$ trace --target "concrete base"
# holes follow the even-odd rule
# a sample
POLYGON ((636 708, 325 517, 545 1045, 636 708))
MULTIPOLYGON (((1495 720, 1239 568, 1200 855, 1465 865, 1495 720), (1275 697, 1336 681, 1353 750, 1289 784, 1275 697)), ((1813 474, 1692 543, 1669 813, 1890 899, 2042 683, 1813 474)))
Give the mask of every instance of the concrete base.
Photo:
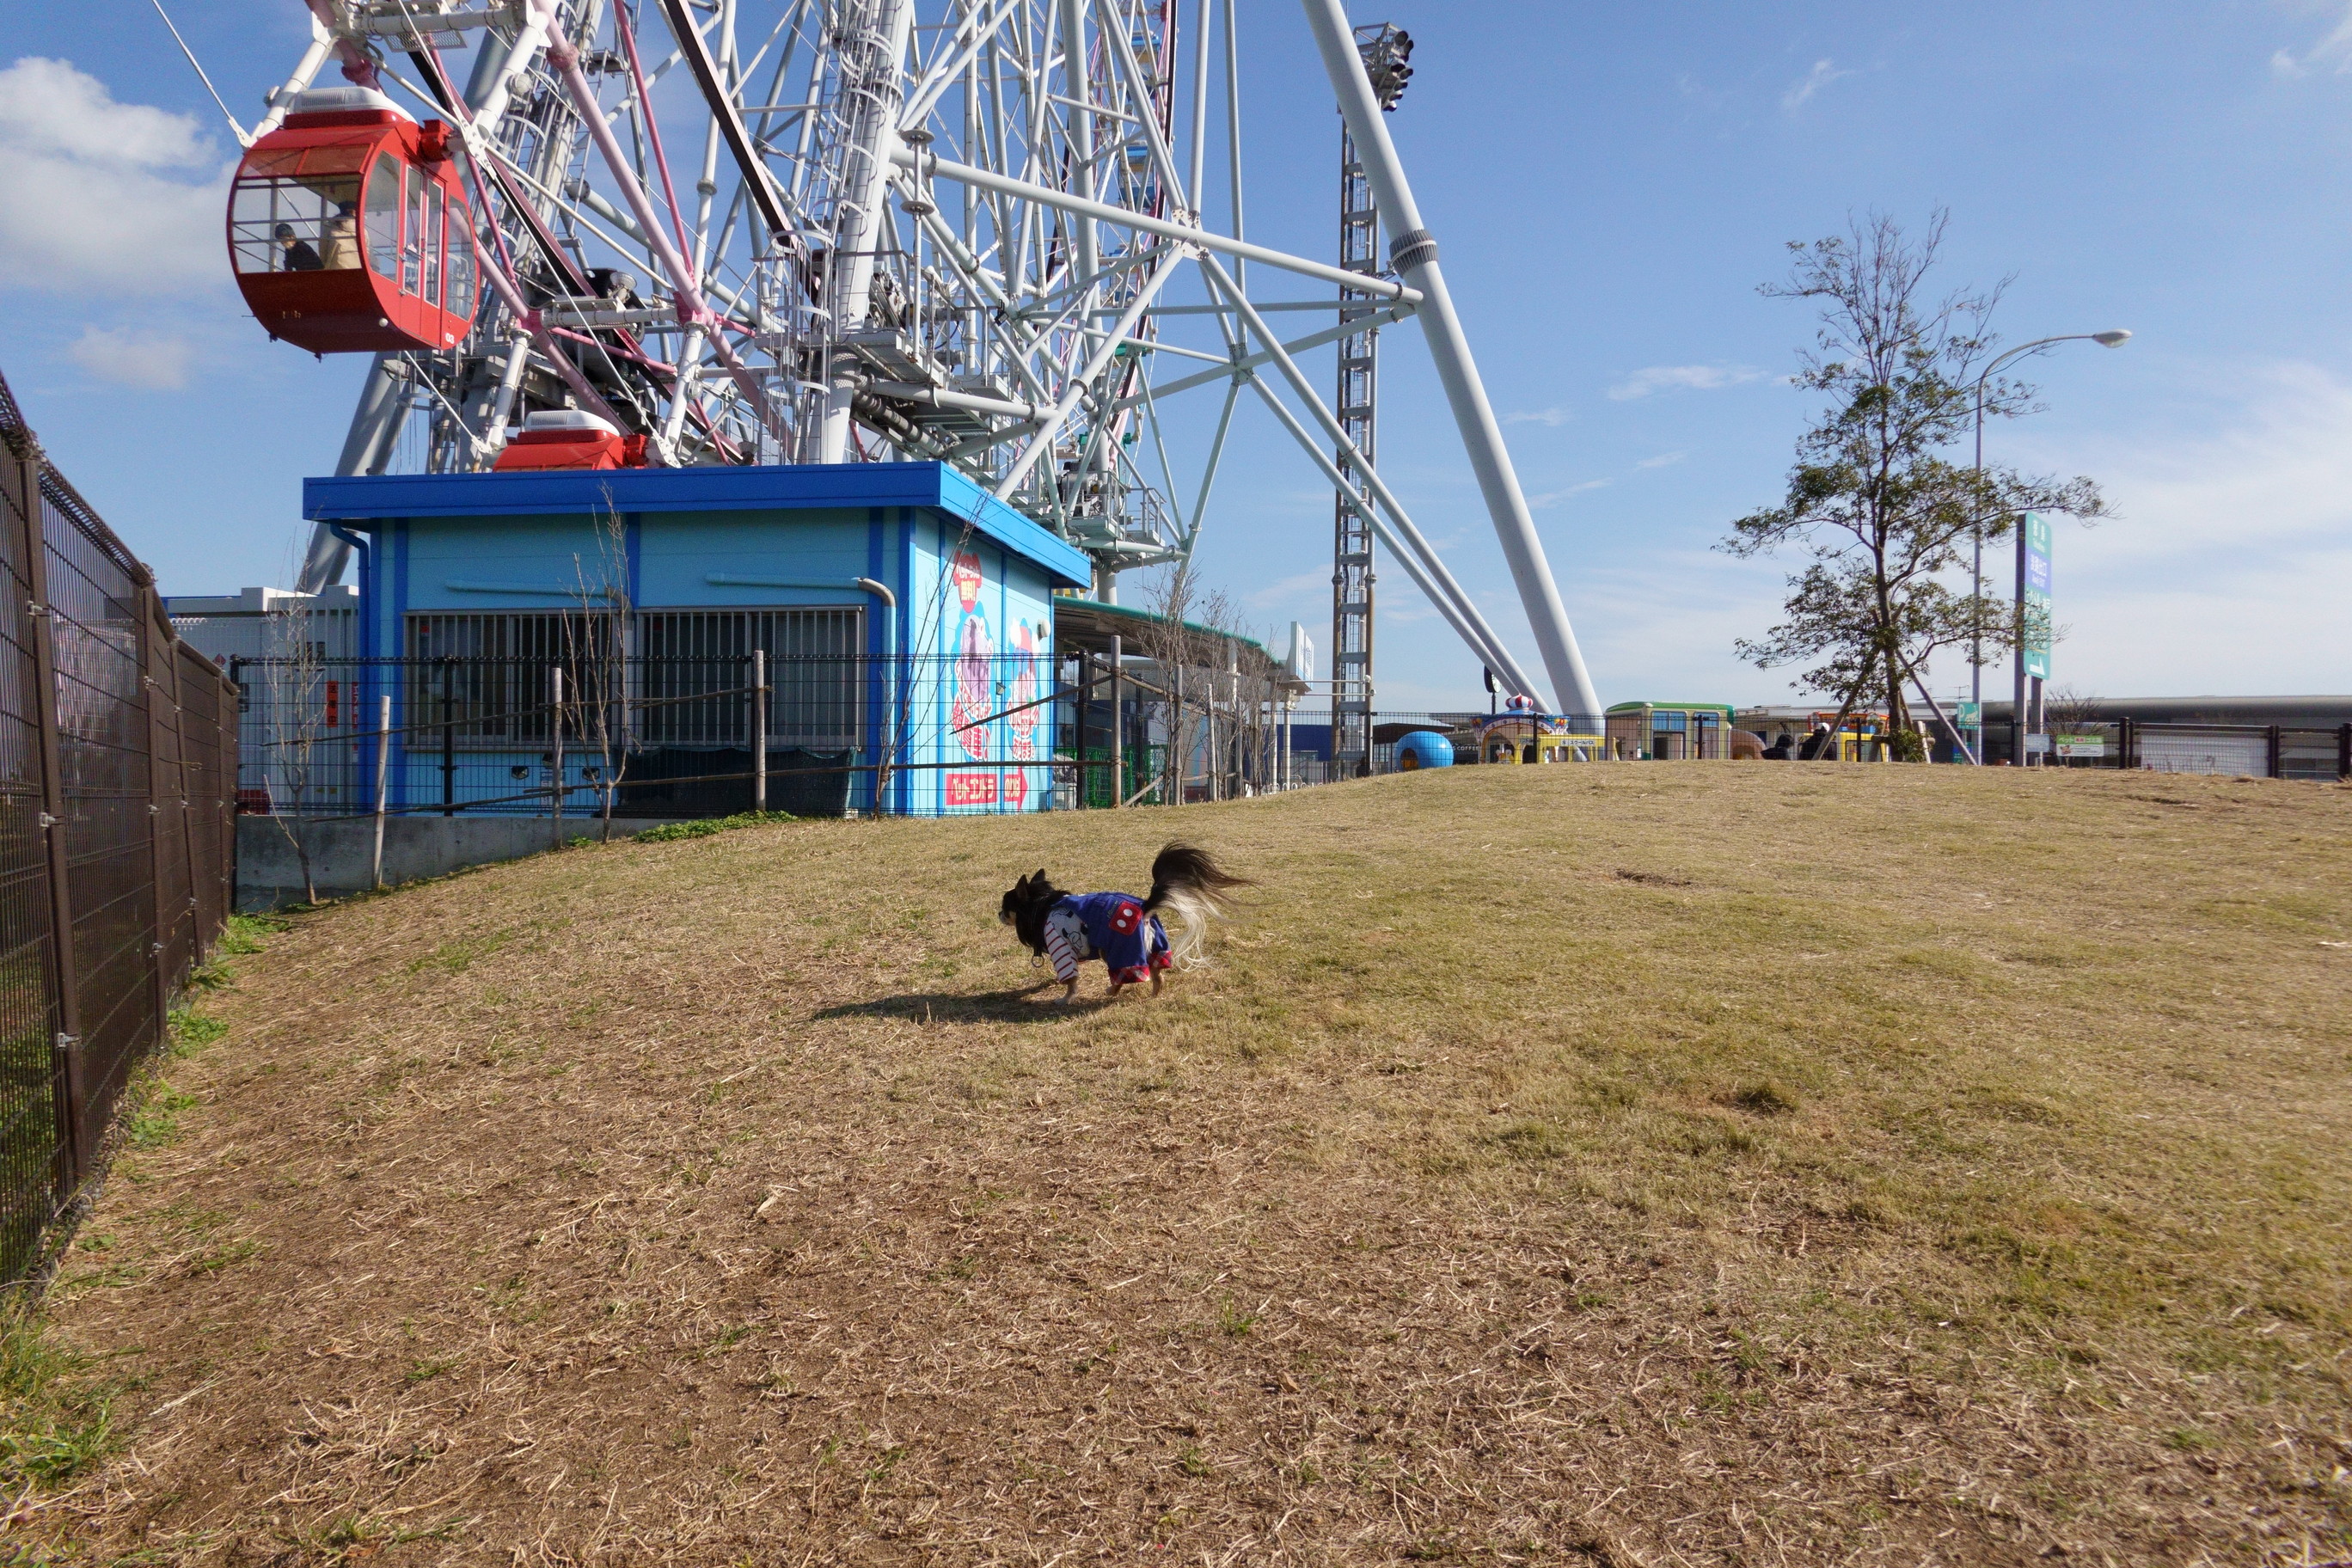
MULTIPOLYGON (((286 821, 265 816, 239 816, 237 825, 236 909, 246 912, 266 910, 304 901, 305 890, 299 858, 288 828, 302 836, 309 847, 314 885, 322 900, 371 889, 375 824, 372 820, 286 821)), ((464 868, 521 858, 556 846, 556 824, 545 817, 402 816, 385 822, 383 876, 387 886, 440 876, 464 868)), ((567 817, 561 826, 563 838, 599 836, 603 825, 593 818, 567 817)), ((615 839, 676 818, 614 819, 611 831, 615 839)))

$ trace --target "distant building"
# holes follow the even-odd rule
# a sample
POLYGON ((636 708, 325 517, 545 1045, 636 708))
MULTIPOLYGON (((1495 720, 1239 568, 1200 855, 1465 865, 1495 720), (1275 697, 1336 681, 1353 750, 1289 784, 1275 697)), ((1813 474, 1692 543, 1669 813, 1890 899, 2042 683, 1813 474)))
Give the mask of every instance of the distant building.
POLYGON ((289 628, 299 620, 305 637, 317 645, 315 658, 344 658, 357 654, 359 589, 339 584, 314 595, 257 585, 229 595, 175 595, 163 598, 168 616, 181 638, 225 667, 234 658, 285 658, 293 654, 289 628))

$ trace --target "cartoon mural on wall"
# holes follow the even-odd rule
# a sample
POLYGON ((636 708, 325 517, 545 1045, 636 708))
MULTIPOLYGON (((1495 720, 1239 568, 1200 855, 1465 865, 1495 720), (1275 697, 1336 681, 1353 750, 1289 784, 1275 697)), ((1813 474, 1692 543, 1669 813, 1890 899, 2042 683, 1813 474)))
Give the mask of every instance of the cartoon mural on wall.
POLYGON ((1042 710, 1034 705, 1039 693, 1037 658, 1045 639, 1042 626, 1034 638, 1026 624, 1015 623, 1011 633, 1010 650, 1015 660, 1013 677, 1007 700, 1009 739, 1006 754, 1013 761, 1030 762, 1036 758, 1035 738, 1042 710))
POLYGON ((941 760, 963 764, 938 774, 940 804, 948 809, 1023 810, 1047 804, 1046 780, 1033 777, 1029 765, 1045 762, 1052 719, 1050 708, 1038 700, 1051 693, 1051 623, 1042 617, 1034 624, 1008 614, 1001 630, 991 623, 989 581, 977 553, 958 550, 946 565, 948 584, 953 590, 953 610, 941 633, 940 651, 946 658, 948 721, 941 760))
POLYGON ((994 652, 984 614, 977 611, 962 619, 953 675, 954 686, 951 728, 963 752, 974 761, 990 755, 992 723, 985 722, 991 715, 992 677, 994 652))

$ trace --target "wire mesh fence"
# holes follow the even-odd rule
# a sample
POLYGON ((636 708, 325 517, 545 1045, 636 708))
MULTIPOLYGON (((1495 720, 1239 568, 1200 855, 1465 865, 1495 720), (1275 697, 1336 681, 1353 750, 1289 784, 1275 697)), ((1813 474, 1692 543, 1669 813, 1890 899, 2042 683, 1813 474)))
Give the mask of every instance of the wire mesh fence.
POLYGON ((135 1066, 164 1039, 169 1005, 226 922, 234 889, 234 692, 216 666, 175 638, 150 574, 43 455, 3 377, 0 381, 0 1280, 16 1279, 38 1258, 48 1225, 103 1162, 109 1132, 135 1066))
MULTIPOLYGON (((1098 766, 1056 747, 1056 718, 1068 704, 1049 654, 929 658, 724 651, 688 655, 622 652, 628 637, 584 638, 539 658, 328 658, 304 654, 231 661, 241 708, 240 808, 294 819, 415 815, 706 817, 759 809, 816 816, 1015 811, 1050 806, 1058 780, 1098 766)), ((674 647, 688 638, 646 637, 641 616, 638 640, 674 647)))
MULTIPOLYGON (((618 635, 551 639, 532 654, 398 658, 325 658, 310 650, 230 661, 240 710, 238 807, 286 822, 374 816, 712 817, 761 809, 809 816, 963 815, 1219 800, 1334 780, 1328 720, 1276 698, 1202 682, 1189 692, 1156 684, 1155 672, 1124 671, 1117 682, 1081 658, 1020 654, 941 658, 720 651, 686 655, 620 651, 631 646, 678 647, 685 637, 646 636, 647 615, 618 635)), ((1482 714, 1379 713, 1370 772, 1393 772, 1396 738, 1412 729, 1475 733, 1482 714)), ((272 635, 277 647, 315 649, 294 622, 272 635)))
POLYGON ((2128 718, 2109 721, 2053 721, 2048 750, 2040 760, 2046 766, 2327 781, 2352 777, 2352 725, 2315 726, 2144 721, 2128 718))

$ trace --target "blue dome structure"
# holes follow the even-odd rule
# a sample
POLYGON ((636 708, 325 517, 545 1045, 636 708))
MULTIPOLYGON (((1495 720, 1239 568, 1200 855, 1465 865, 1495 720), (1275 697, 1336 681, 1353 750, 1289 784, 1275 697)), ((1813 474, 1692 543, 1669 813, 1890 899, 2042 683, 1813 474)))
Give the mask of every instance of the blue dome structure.
POLYGON ((1415 771, 1424 768, 1441 768, 1454 765, 1454 747, 1446 735, 1428 731, 1417 731, 1406 734, 1395 742, 1395 767, 1400 771, 1415 771))

